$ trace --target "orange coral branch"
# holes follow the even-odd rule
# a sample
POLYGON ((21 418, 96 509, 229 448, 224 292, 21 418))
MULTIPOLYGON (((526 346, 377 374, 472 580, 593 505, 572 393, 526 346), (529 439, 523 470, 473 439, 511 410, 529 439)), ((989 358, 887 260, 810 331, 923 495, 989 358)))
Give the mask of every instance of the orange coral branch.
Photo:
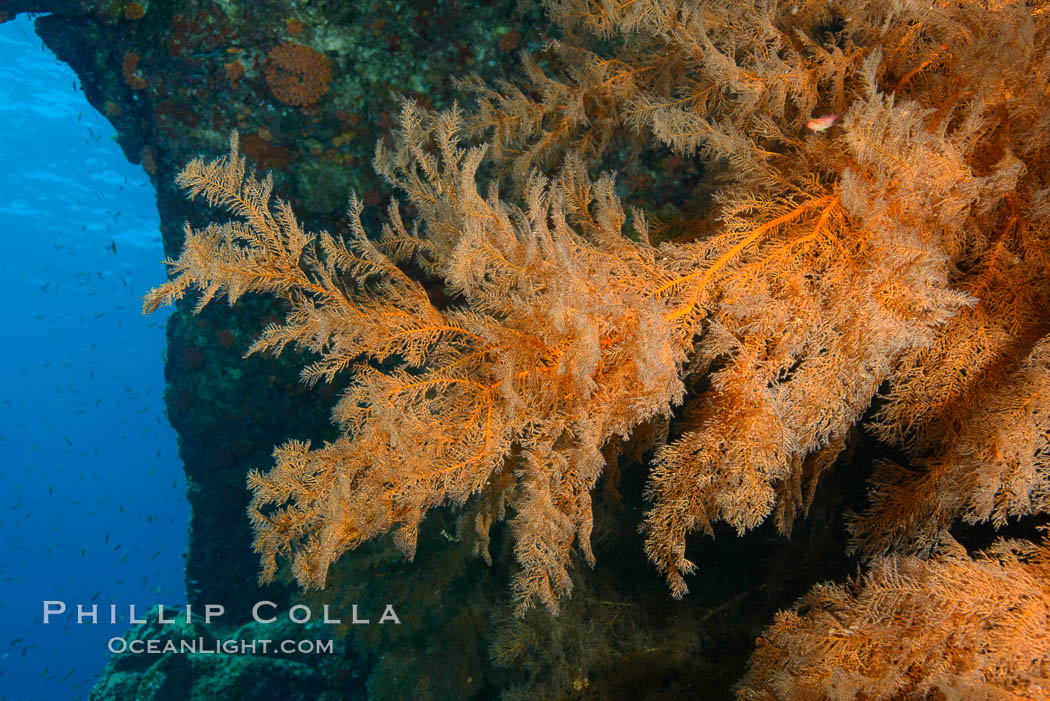
POLYGON ((830 196, 825 196, 800 205, 791 211, 758 227, 747 235, 738 243, 720 256, 713 264, 706 268, 675 279, 659 287, 653 292, 654 296, 662 294, 674 287, 685 284, 698 277, 701 278, 694 287, 688 303, 676 310, 664 316, 665 320, 673 322, 693 311, 703 291, 716 273, 731 262, 735 256, 767 233, 802 216, 807 210, 826 204, 830 204, 822 216, 822 223, 838 199, 830 196))

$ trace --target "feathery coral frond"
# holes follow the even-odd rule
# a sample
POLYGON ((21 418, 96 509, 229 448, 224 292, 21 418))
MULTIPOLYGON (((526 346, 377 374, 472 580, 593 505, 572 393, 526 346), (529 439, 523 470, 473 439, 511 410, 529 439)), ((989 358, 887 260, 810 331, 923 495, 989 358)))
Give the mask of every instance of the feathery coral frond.
POLYGON ((351 199, 349 238, 306 233, 287 204, 271 200, 272 181, 247 172, 234 135, 228 158, 188 164, 176 181, 190 194, 229 211, 235 221, 191 229, 167 283, 146 295, 145 311, 198 291, 197 309, 224 293, 232 304, 246 292, 270 293, 289 303, 285 321, 266 328, 248 352, 299 346, 320 356, 302 372, 305 382, 349 382, 332 415, 343 436, 320 449, 293 442, 277 450, 272 471, 252 474, 252 520, 266 580, 285 557, 302 585, 322 586, 329 563, 362 542, 386 532, 411 557, 420 521, 433 506, 484 492, 479 532, 509 510, 519 572, 513 592, 519 614, 538 601, 554 610, 571 589, 572 551, 592 562, 590 494, 605 463, 602 451, 637 427, 663 425, 691 391, 651 469, 645 550, 678 597, 686 593, 687 536, 720 520, 743 532, 774 514, 781 532, 809 507, 818 477, 833 464, 873 402, 872 433, 906 452, 907 467, 884 463, 876 471, 871 510, 852 521, 856 547, 869 553, 931 550, 954 519, 994 522, 1047 510, 1046 343, 1050 297, 1049 95, 1050 13, 1029 3, 876 2, 839 7, 808 0, 793 3, 547 0, 564 37, 549 44, 544 63, 526 55, 522 83, 466 81, 478 106, 435 114, 406 103, 390 144, 379 143, 373 164, 419 214, 407 223, 395 201, 376 241, 361 227, 361 202, 351 199), (648 147, 667 148, 677 160, 705 157, 716 196, 685 239, 651 244, 646 213, 625 205, 612 174, 592 177, 609 153, 628 156, 648 147), (443 281, 453 302, 439 309, 397 264, 410 260, 443 281), (822 113, 842 116, 819 132, 805 127, 822 113))

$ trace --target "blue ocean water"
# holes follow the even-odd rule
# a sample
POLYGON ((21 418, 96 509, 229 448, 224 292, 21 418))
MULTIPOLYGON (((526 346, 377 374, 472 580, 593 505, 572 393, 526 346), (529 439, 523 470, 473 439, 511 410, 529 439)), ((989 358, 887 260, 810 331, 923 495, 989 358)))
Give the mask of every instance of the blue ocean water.
POLYGON ((153 603, 185 603, 183 575, 188 509, 175 436, 165 417, 163 402, 164 315, 140 316, 141 294, 164 279, 155 192, 142 169, 127 162, 113 138, 114 130, 85 100, 74 73, 44 48, 25 15, 0 25, 0 293, 5 315, 0 325, 0 492, 0 531, 4 545, 0 573, 0 699, 85 699, 107 656, 107 641, 127 629, 127 623, 109 624, 110 604, 116 604, 119 618, 126 622, 130 603, 142 611, 153 603), (69 614, 42 625, 42 601, 65 601, 69 614), (99 624, 76 624, 76 604, 98 605, 99 624))

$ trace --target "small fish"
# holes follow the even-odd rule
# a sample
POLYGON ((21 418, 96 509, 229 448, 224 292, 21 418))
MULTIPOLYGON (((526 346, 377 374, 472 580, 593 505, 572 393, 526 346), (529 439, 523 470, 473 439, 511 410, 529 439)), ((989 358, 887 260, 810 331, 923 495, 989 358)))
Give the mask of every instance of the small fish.
POLYGON ((830 114, 817 118, 811 119, 806 122, 806 127, 812 131, 820 133, 825 131, 834 125, 839 116, 836 114, 830 114))

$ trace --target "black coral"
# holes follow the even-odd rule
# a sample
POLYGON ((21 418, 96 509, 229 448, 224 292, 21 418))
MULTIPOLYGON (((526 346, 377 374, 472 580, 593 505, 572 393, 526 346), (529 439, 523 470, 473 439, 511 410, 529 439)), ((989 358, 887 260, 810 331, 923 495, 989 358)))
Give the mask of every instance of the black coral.
POLYGON ((1050 556, 1046 548, 1018 541, 1002 541, 972 560, 959 548, 926 561, 901 555, 878 560, 863 579, 841 586, 828 584, 815 586, 792 610, 781 612, 759 640, 747 673, 736 688, 740 700, 792 699, 931 698, 1045 699, 1050 685, 1050 556))
POLYGON ((414 254, 464 300, 459 306, 438 310, 418 283, 406 277, 362 231, 356 199, 351 205, 352 236, 348 242, 304 233, 284 202, 269 204, 269 183, 245 174, 234 137, 231 156, 208 165, 195 160, 180 174, 180 184, 241 216, 243 220, 189 232, 181 258, 169 262, 175 277, 147 298, 146 308, 181 297, 191 285, 203 291, 201 305, 222 291, 233 301, 246 290, 270 292, 291 302, 285 324, 268 327, 249 352, 297 344, 322 356, 302 373, 305 381, 329 380, 346 368, 354 378, 333 412, 345 436, 317 450, 296 441, 275 450, 276 467, 268 473, 253 472, 248 481, 255 495, 251 512, 265 580, 275 576, 277 555, 291 557, 296 578, 305 586, 323 586, 328 565, 341 553, 378 534, 393 530, 398 546, 412 557, 419 523, 429 509, 447 501, 461 503, 487 485, 496 471, 511 471, 516 478, 499 482, 515 512, 516 554, 523 569, 516 583, 518 607, 524 611, 536 596, 553 609, 571 586, 567 570, 574 545, 592 562, 590 492, 603 466, 602 444, 656 414, 667 414, 684 390, 678 374, 684 355, 656 299, 645 293, 655 272, 654 249, 621 235, 625 217, 608 178, 591 183, 573 162, 553 182, 537 175, 527 184, 524 210, 505 205, 493 191, 485 199, 475 188, 474 175, 483 151, 459 148, 455 112, 436 118, 406 106, 396 150, 378 157, 428 222, 426 233, 405 229, 394 204, 380 246, 396 255, 414 254), (438 156, 424 152, 419 145, 432 136, 439 145, 438 156))
POLYGON ((317 450, 293 441, 277 451, 274 470, 252 474, 252 517, 267 579, 275 574, 277 556, 291 558, 299 582, 320 587, 333 558, 387 530, 410 556, 420 521, 431 507, 487 490, 496 509, 476 519, 483 529, 509 504, 520 572, 515 585, 519 611, 538 599, 556 611, 558 596, 571 590, 570 554, 575 547, 590 561, 590 491, 603 468, 602 446, 654 416, 668 416, 687 393, 683 377, 707 377, 678 416, 673 440, 659 448, 651 475, 646 550, 678 597, 686 592, 686 536, 720 519, 743 531, 773 515, 784 532, 808 506, 814 486, 883 387, 890 388, 871 429, 914 459, 909 475, 887 466, 878 476, 872 511, 853 522, 858 546, 875 553, 902 547, 928 553, 954 518, 1002 520, 1047 508, 1045 352, 1050 207, 1045 172, 1050 109, 1045 78, 1049 14, 1020 3, 870 3, 863 5, 645 2, 616 4, 561 0, 547 4, 565 37, 550 45, 549 71, 529 60, 524 85, 471 86, 481 103, 473 112, 433 114, 406 105, 393 143, 378 150, 374 166, 405 195, 419 216, 406 224, 396 203, 377 242, 367 238, 352 200, 350 239, 305 233, 285 203, 270 204, 270 183, 246 174, 234 140, 231 158, 186 166, 179 184, 238 215, 238 221, 191 231, 169 282, 148 296, 147 309, 198 288, 202 305, 219 293, 272 292, 291 303, 285 324, 268 327, 251 351, 299 345, 321 355, 303 374, 311 382, 351 372, 353 379, 333 413, 344 437, 317 450), (628 219, 611 175, 590 178, 603 156, 618 145, 662 144, 679 158, 708 157, 712 180, 722 188, 711 211, 683 223, 681 239, 652 246, 642 214, 628 219), (396 264, 409 258, 444 282, 454 303, 440 309, 396 264), (512 177, 479 189, 483 162, 512 177), (1004 395, 986 391, 994 379, 1009 383, 1004 395), (464 147, 464 133, 486 146, 464 147), (988 435, 989 420, 1006 432, 988 435))

